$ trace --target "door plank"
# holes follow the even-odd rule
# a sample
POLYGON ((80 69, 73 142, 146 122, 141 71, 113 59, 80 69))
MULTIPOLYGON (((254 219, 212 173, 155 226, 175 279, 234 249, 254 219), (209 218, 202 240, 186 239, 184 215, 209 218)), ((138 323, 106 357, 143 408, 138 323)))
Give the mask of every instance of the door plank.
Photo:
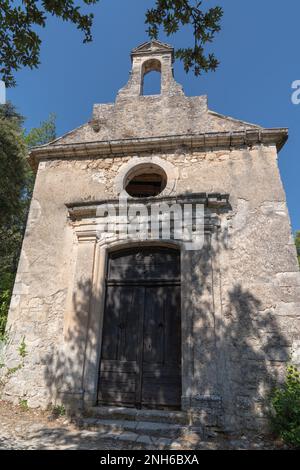
POLYGON ((143 307, 144 297, 144 293, 143 288, 139 287, 121 286, 117 287, 107 286, 106 307, 104 320, 102 356, 100 368, 98 400, 101 402, 111 401, 115 393, 116 401, 132 405, 136 403, 136 390, 139 385, 141 372, 137 361, 138 357, 139 332, 137 326, 140 316, 140 312, 143 307), (128 383, 134 381, 134 385, 131 385, 130 394, 128 388, 128 383), (118 384, 118 390, 116 390, 116 384, 118 384))
POLYGON ((105 404, 115 404, 127 406, 159 408, 180 408, 181 394, 181 325, 180 302, 180 253, 176 250, 150 247, 140 248, 115 253, 109 256, 101 358, 99 372, 98 401, 105 404))
POLYGON ((180 407, 181 397, 181 333, 180 310, 180 288, 174 286, 172 287, 164 286, 157 288, 147 287, 145 297, 145 317, 144 340, 143 382, 142 401, 142 405, 148 406, 154 404, 159 407, 164 406, 180 407))

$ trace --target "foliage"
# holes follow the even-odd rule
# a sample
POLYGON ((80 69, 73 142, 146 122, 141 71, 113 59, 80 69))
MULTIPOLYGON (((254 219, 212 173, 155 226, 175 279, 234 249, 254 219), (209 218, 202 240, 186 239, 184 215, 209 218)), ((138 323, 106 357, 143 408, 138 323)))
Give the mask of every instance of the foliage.
MULTIPOLYGON (((49 142, 54 140, 56 137, 56 115, 53 113, 51 113, 46 121, 41 122, 39 127, 31 129, 28 133, 24 135, 25 142, 29 150, 33 147, 43 145, 49 142)), ((33 191, 35 176, 28 164, 27 166, 26 179, 27 179, 26 188, 28 192, 27 198, 30 200, 33 191)))
POLYGON ((23 337, 19 347, 18 349, 20 357, 24 359, 27 354, 25 339, 25 337, 23 337))
POLYGON ((56 115, 53 113, 51 113, 46 121, 40 123, 40 126, 36 128, 32 128, 29 133, 25 137, 25 141, 29 149, 33 147, 43 145, 55 139, 56 137, 56 115))
POLYGON ((23 138, 21 124, 23 119, 16 113, 14 114, 11 106, 3 105, 0 108, 0 173, 1 177, 0 192, 0 225, 3 227, 11 224, 16 216, 17 218, 22 210, 22 200, 21 196, 25 183, 25 166, 26 146, 23 138))
POLYGON ((6 119, 13 120, 18 124, 21 126, 24 122, 24 118, 17 111, 15 107, 11 102, 7 102, 6 104, 2 104, 0 107, 0 119, 6 119))
MULTIPOLYGON (((12 289, 12 283, 11 281, 8 289, 6 286, 0 286, 1 291, 0 292, 0 342, 6 341, 5 340, 5 330, 7 317, 10 301, 12 289)), ((8 273, 3 273, 2 277, 2 281, 5 281, 5 277, 9 277, 12 278, 12 276, 9 276, 8 273)))
MULTIPOLYGON (((7 369, 6 373, 6 377, 8 377, 15 374, 16 372, 24 367, 24 360, 27 354, 26 344, 25 341, 25 337, 23 337, 18 349, 19 356, 21 357, 22 361, 20 362, 15 366, 7 369)), ((3 362, 0 366, 5 368, 5 364, 3 362)), ((7 340, 4 336, 4 341, 7 340)), ((8 336, 8 334, 6 331, 6 335, 8 336)))
POLYGON ((92 40, 91 30, 93 18, 93 14, 83 14, 81 3, 88 5, 96 4, 98 0, 83 0, 83 2, 78 2, 71 0, 30 0, 19 2, 14 6, 12 0, 2 0, 0 4, 0 73, 7 86, 13 86, 15 83, 13 72, 17 70, 22 66, 26 66, 33 68, 39 66, 39 60, 41 40, 36 31, 36 27, 46 27, 47 16, 52 15, 74 24, 78 29, 84 33, 84 42, 88 42, 92 40))
POLYGON ((194 43, 193 47, 181 48, 176 51, 176 57, 183 61, 185 71, 187 72, 192 68, 196 76, 200 75, 202 71, 215 70, 219 64, 213 53, 209 53, 207 57, 204 52, 204 46, 208 43, 212 42, 216 33, 220 31, 220 21, 224 12, 220 6, 210 8, 205 12, 202 7, 203 1, 175 0, 156 0, 156 7, 147 11, 146 16, 146 22, 149 26, 148 33, 151 38, 158 39, 159 28, 162 27, 165 33, 169 36, 175 33, 183 26, 191 25, 194 38, 194 43))
POLYGON ((23 367, 23 363, 19 363, 17 366, 10 368, 7 369, 6 376, 10 376, 14 374, 23 367))
POLYGON ((60 417, 65 416, 66 412, 64 405, 55 405, 54 407, 53 405, 52 412, 53 416, 58 417, 60 417))
POLYGON ((39 128, 33 129, 26 135, 23 128, 24 119, 16 110, 12 104, 0 105, 0 340, 5 340, 5 326, 18 262, 34 183, 34 175, 26 161, 27 148, 36 145, 41 145, 55 138, 55 116, 51 114, 47 121, 43 122, 39 128))
POLYGON ((22 411, 27 411, 29 410, 28 401, 25 399, 21 399, 20 397, 19 402, 19 407, 20 407, 22 411))
POLYGON ((278 387, 274 390, 271 401, 273 410, 274 412, 271 418, 271 421, 274 432, 284 440, 288 444, 300 448, 300 373, 296 367, 290 364, 287 368, 287 373, 285 382, 282 387, 278 387))
MULTIPOLYGON (((84 35, 84 42, 90 42, 92 38, 91 30, 93 19, 93 14, 82 14, 82 8, 96 4, 99 0, 55 0, 25 0, 14 7, 12 0, 2 0, 0 4, 0 75, 8 87, 15 85, 14 73, 22 67, 37 68, 39 63, 41 40, 37 31, 37 27, 46 27, 47 21, 47 16, 51 15, 74 24, 84 35)), ((160 27, 167 36, 173 35, 183 27, 187 26, 192 30, 192 47, 180 48, 176 51, 176 57, 183 61, 186 73, 192 68, 196 76, 203 71, 215 70, 218 65, 218 61, 212 53, 205 55, 204 48, 207 44, 212 42, 216 33, 220 30, 220 23, 223 13, 222 8, 218 6, 205 10, 203 6, 204 0, 155 0, 155 8, 151 8, 146 11, 145 23, 148 27, 147 32, 150 38, 158 38, 160 27)))
POLYGON ((295 242, 296 246, 297 254, 299 265, 300 267, 300 231, 297 231, 296 234, 295 238, 295 242))
POLYGON ((23 117, 19 115, 13 106, 10 104, 0 106, 0 339, 3 339, 6 320, 19 254, 19 249, 22 239, 22 235, 20 228, 24 210, 23 192, 26 185, 26 145, 23 138, 23 117))

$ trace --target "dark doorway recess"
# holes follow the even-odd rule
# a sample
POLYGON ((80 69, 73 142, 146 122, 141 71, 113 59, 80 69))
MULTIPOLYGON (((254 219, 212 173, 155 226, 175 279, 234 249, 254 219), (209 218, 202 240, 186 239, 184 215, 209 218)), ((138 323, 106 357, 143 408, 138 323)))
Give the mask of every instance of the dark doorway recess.
POLYGON ((180 252, 176 249, 157 247, 140 247, 129 250, 123 250, 109 255, 101 357, 99 376, 98 402, 102 404, 131 406, 141 408, 161 408, 180 409, 181 401, 181 328, 180 273, 180 252))

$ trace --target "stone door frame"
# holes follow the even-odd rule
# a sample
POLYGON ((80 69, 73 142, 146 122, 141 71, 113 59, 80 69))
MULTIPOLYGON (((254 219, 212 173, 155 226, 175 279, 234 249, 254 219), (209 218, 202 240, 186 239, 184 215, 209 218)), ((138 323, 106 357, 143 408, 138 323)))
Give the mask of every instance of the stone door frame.
MULTIPOLYGON (((98 380, 101 352, 103 329, 103 321, 105 310, 105 298, 107 263, 109 253, 123 249, 144 246, 176 247, 180 252, 181 274, 181 294, 183 295, 186 283, 183 273, 187 268, 183 249, 180 243, 167 240, 151 240, 151 242, 128 241, 112 240, 108 242, 97 240, 96 234, 91 233, 87 234, 79 231, 77 235, 79 243, 77 251, 82 253, 78 258, 87 260, 88 255, 90 255, 90 261, 93 266, 91 284, 91 299, 89 311, 86 335, 85 355, 82 374, 82 383, 81 392, 83 396, 84 406, 88 408, 96 405, 97 400, 98 380)), ((184 303, 181 299, 181 333, 182 341, 181 345, 182 365, 182 395, 181 406, 184 410, 187 395, 191 386, 190 381, 192 377, 192 345, 190 341, 187 341, 188 333, 188 322, 186 309, 183 308, 184 303)))
MULTIPOLYGON (((78 241, 72 245, 76 252, 75 267, 69 293, 69 299, 64 324, 64 341, 65 367, 64 382, 60 393, 65 403, 78 408, 79 401, 85 409, 95 406, 97 402, 98 376, 101 353, 103 318, 104 318, 107 260, 110 252, 138 246, 149 246, 174 247, 180 250, 181 274, 181 329, 182 379, 182 387, 181 410, 190 409, 193 398, 197 392, 194 385, 194 361, 193 314, 188 307, 189 301, 190 284, 193 276, 191 261, 193 254, 184 250, 184 244, 171 240, 153 240, 149 241, 129 240, 122 240, 113 237, 101 239, 96 229, 97 223, 96 217, 80 218, 72 224, 78 241), (89 286, 83 293, 82 306, 79 316, 74 300, 80 298, 79 285, 89 286), (87 302, 87 291, 90 297, 87 302), (80 332, 75 334, 67 332, 80 332)), ((212 274, 212 263, 210 257, 205 255, 210 249, 212 243, 217 242, 215 224, 205 224, 205 242, 201 251, 207 271, 212 274)), ((215 304, 212 295, 208 300, 214 310, 215 304)), ((207 297, 202 301, 207 304, 207 297)))

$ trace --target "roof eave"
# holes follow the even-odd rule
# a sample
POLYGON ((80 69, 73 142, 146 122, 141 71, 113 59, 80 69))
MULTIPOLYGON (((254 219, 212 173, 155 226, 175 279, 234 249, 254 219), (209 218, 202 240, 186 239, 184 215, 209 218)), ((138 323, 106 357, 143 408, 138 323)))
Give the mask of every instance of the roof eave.
POLYGON ((129 155, 133 153, 154 150, 159 151, 174 150, 181 146, 192 150, 210 148, 236 148, 244 146, 251 146, 259 144, 268 145, 276 145, 278 152, 283 147, 288 138, 288 129, 284 128, 260 129, 258 128, 239 131, 227 132, 220 132, 151 137, 101 141, 50 145, 46 146, 36 147, 30 151, 28 159, 31 166, 36 169, 40 160, 71 158, 80 158, 103 157, 115 155, 129 155))

